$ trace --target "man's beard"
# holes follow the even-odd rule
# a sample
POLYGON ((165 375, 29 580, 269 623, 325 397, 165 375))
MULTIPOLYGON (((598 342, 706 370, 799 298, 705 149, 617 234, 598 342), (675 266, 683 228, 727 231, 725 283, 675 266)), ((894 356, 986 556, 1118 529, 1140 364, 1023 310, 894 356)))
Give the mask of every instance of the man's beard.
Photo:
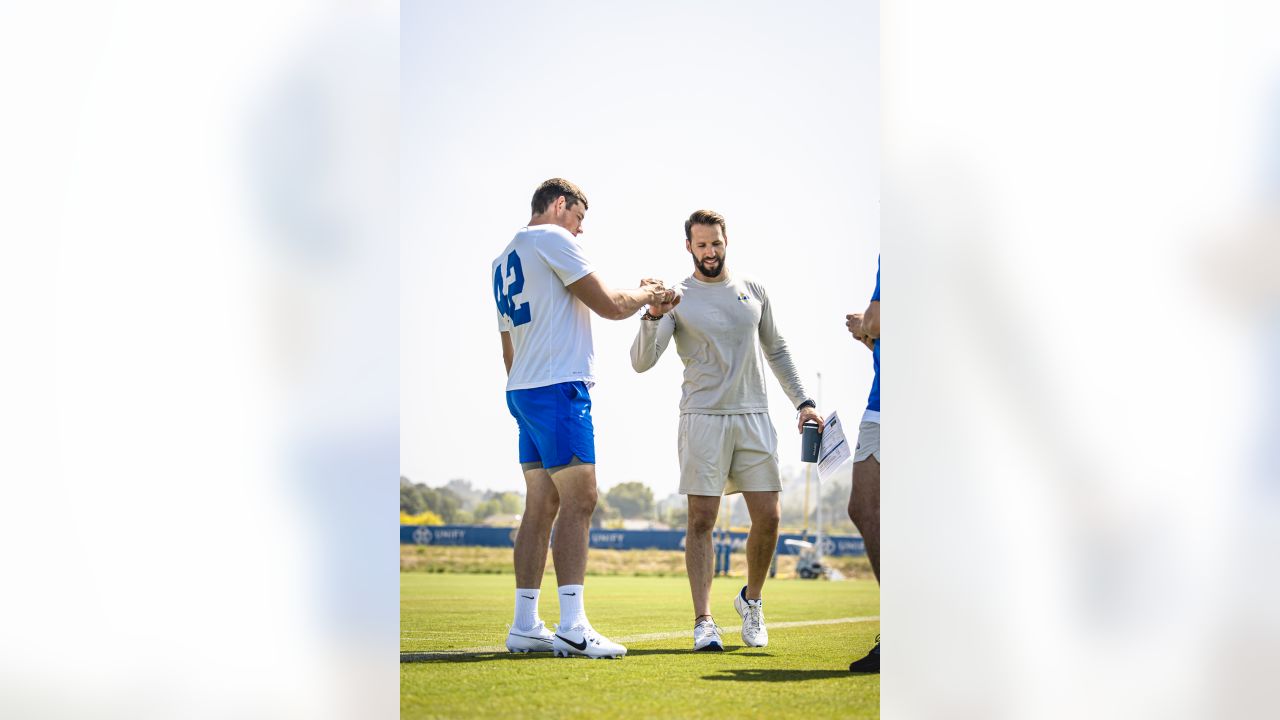
POLYGON ((723 256, 717 258, 713 268, 710 269, 703 263, 694 258, 695 266, 696 270, 706 277, 713 278, 719 277, 723 271, 725 264, 723 256))

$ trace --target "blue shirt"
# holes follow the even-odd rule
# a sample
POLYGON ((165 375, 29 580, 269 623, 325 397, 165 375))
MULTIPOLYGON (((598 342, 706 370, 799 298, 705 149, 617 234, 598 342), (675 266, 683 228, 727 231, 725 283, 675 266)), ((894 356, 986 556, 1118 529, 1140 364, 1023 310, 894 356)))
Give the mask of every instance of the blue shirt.
MULTIPOLYGON (((878 413, 880 409, 879 376, 880 364, 880 349, 881 341, 877 338, 873 344, 873 359, 875 375, 868 400, 867 409, 878 413)), ((878 257, 878 262, 876 284, 871 300, 877 302, 880 300, 880 270, 879 266, 880 262, 878 257)))

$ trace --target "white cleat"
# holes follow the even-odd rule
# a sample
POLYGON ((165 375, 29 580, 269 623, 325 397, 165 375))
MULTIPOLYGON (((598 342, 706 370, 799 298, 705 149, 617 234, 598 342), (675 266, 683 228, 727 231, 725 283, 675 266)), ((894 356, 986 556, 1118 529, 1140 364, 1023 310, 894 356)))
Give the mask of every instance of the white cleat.
POLYGON ((615 658, 625 656, 627 651, 625 647, 612 641, 596 632, 590 625, 578 625, 568 629, 557 628, 552 645, 553 652, 557 657, 582 656, 596 659, 604 657, 615 658))
POLYGON ((532 630, 520 630, 513 627, 507 636, 506 647, 512 653, 551 652, 554 634, 540 621, 532 630))
POLYGON ((723 651, 724 648, 719 629, 709 617, 696 624, 694 630, 694 651, 723 651))
POLYGON ((768 643, 768 634, 764 622, 762 600, 748 600, 745 596, 746 586, 743 587, 739 594, 735 596, 734 607, 743 620, 741 635, 745 645, 752 647, 766 647, 768 643))

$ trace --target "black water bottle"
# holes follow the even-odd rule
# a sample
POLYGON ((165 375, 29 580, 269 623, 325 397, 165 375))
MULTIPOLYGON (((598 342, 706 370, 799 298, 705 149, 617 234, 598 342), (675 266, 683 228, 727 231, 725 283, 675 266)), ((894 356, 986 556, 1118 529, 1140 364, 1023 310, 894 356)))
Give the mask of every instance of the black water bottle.
POLYGON ((801 460, 803 462, 815 463, 818 461, 821 436, 818 424, 814 421, 806 421, 803 426, 803 430, 801 460))

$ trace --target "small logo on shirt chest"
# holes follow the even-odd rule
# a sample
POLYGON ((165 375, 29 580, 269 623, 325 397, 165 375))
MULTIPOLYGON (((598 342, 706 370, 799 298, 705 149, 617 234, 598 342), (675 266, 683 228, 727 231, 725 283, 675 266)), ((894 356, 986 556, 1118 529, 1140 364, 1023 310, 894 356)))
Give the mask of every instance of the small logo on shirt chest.
POLYGON ((751 298, 747 294, 739 292, 737 296, 738 301, 742 303, 748 303, 751 298))

